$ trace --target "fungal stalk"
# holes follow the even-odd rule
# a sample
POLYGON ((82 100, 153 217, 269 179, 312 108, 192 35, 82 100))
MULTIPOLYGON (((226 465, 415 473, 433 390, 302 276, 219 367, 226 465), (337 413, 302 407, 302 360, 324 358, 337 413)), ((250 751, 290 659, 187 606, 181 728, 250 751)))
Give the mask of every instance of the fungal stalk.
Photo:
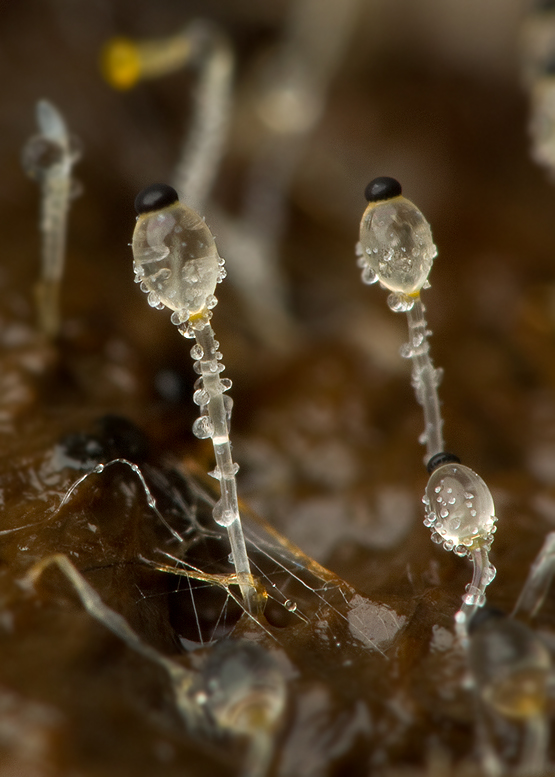
POLYGON ((194 21, 176 35, 156 40, 135 41, 124 38, 116 38, 108 42, 103 52, 102 67, 105 78, 113 87, 122 90, 129 89, 141 80, 159 78, 187 66, 198 70, 198 80, 192 110, 192 123, 187 133, 174 178, 174 185, 177 191, 183 194, 194 209, 203 213, 222 157, 231 113, 231 95, 234 64, 231 48, 224 34, 211 22, 199 19, 194 21))
POLYGON ((495 569, 489 562, 489 552, 495 530, 495 519, 493 499, 485 482, 454 455, 445 452, 442 430, 443 425, 437 389, 441 372, 435 369, 429 355, 429 333, 420 296, 421 289, 429 287, 428 278, 437 250, 433 242, 430 226, 418 208, 403 196, 401 186, 394 178, 382 177, 373 180, 366 189, 367 206, 360 225, 360 241, 357 246, 358 264, 362 271, 362 280, 367 284, 378 283, 390 292, 387 305, 395 312, 407 312, 409 340, 401 349, 401 355, 412 360, 412 382, 417 400, 424 410, 425 428, 420 440, 426 445, 426 465, 430 476, 423 499, 426 510, 424 524, 431 529, 433 541, 460 556, 468 556, 473 564, 473 577, 466 590, 461 608, 455 617, 460 636, 464 636, 467 622, 477 608, 485 605, 485 588, 495 577, 495 569))
POLYGON ((329 88, 357 22, 363 3, 359 0, 297 0, 288 6, 283 39, 260 68, 253 97, 254 116, 253 131, 255 140, 246 179, 245 192, 239 220, 218 218, 218 234, 226 233, 226 247, 231 278, 236 281, 255 333, 276 350, 288 349, 298 341, 299 335, 288 309, 286 282, 279 264, 279 249, 287 224, 287 202, 309 140, 325 110, 329 88))
POLYGON ((194 401, 200 408, 200 416, 193 425, 193 432, 199 439, 212 439, 217 468, 210 474, 219 481, 221 495, 213 510, 214 521, 227 529, 237 581, 247 609, 253 613, 261 606, 250 568, 238 505, 236 478, 238 466, 232 459, 229 432, 232 402, 225 393, 231 386, 231 380, 219 377, 224 369, 211 323, 211 309, 218 303, 214 293, 216 286, 225 276, 224 261, 219 256, 213 236, 202 218, 192 209, 179 202, 177 192, 170 186, 155 183, 138 194, 135 202, 138 218, 133 237, 135 280, 148 295, 148 304, 159 309, 166 307, 173 311, 171 319, 184 337, 197 340, 191 349, 195 370, 199 376, 195 386, 194 401))
POLYGON ((67 219, 73 184, 71 174, 73 165, 80 158, 80 153, 68 132, 66 124, 60 112, 48 100, 40 100, 37 104, 37 120, 40 133, 29 140, 23 150, 22 163, 27 174, 41 185, 41 204, 40 227, 42 235, 42 263, 41 278, 35 289, 38 312, 39 329, 51 339, 58 334, 60 323, 60 288, 64 267, 67 219))
POLYGON ((512 617, 534 618, 542 606, 547 596, 555 571, 555 531, 546 535, 544 543, 533 564, 513 610, 512 617))
POLYGON ((284 715, 287 696, 285 679, 280 665, 270 653, 254 642, 233 640, 221 642, 215 646, 191 690, 191 695, 202 698, 205 707, 222 730, 248 737, 249 745, 241 777, 264 777, 268 772, 273 756, 274 738, 284 715))

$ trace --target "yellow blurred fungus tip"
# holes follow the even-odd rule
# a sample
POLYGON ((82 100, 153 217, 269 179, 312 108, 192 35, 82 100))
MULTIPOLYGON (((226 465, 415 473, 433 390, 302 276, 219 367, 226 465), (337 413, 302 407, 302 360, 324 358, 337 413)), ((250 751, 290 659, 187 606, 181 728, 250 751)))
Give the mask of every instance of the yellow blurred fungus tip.
POLYGON ((123 90, 132 88, 141 77, 141 60, 137 45, 129 39, 122 37, 115 37, 106 43, 101 54, 101 70, 104 78, 114 89, 123 90))

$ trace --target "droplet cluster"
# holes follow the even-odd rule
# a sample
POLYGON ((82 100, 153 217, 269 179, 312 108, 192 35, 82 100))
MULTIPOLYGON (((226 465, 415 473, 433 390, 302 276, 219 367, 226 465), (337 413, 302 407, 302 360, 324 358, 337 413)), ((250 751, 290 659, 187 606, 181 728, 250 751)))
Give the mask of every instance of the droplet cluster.
MULTIPOLYGON (((216 394, 222 394, 230 389, 233 381, 225 377, 217 381, 212 381, 209 391, 205 384, 204 376, 209 375, 215 377, 219 376, 225 369, 222 360, 222 354, 218 349, 220 344, 217 340, 211 339, 210 346, 205 349, 197 342, 191 347, 190 354, 194 361, 193 368, 199 376, 194 385, 193 401, 199 406, 200 415, 193 424, 192 431, 198 439, 206 439, 213 438, 215 429, 209 414, 209 404, 212 397, 216 394)), ((204 328, 207 323, 206 319, 202 318, 186 324, 194 331, 204 328)), ((223 396, 224 406, 229 422, 233 405, 232 397, 223 396)), ((215 478, 221 479, 216 469, 212 474, 215 478)))
POLYGON ((444 546, 444 550, 453 550, 458 556, 465 556, 478 547, 489 547, 493 539, 496 521, 494 503, 490 492, 483 479, 469 468, 459 463, 447 463, 434 470, 429 479, 423 500, 427 512, 423 523, 431 529, 433 541, 444 546))

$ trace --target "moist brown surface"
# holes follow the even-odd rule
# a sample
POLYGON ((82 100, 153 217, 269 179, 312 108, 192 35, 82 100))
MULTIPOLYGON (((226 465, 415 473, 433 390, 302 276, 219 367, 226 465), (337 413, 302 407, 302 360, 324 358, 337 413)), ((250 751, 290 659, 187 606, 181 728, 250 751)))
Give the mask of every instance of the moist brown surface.
MULTIPOLYGON (((446 34, 428 4, 428 27, 365 14, 331 90, 328 106, 299 166, 291 194, 288 225, 279 253, 297 337, 276 353, 260 342, 230 281, 221 286, 213 321, 235 398, 232 437, 241 469, 238 485, 247 505, 337 577, 317 570, 299 553, 297 577, 275 571, 283 553, 275 539, 270 561, 254 549, 253 558, 305 615, 305 621, 271 600, 260 628, 218 590, 149 568, 140 559, 163 560, 158 551, 182 553, 149 508, 138 476, 122 463, 85 480, 61 509, 57 508, 71 484, 97 464, 122 457, 139 465, 168 523, 183 533, 191 526, 184 507, 198 502, 183 474, 187 466, 199 477, 213 466, 210 446, 192 437, 194 378, 187 344, 169 323, 169 313, 151 310, 133 281, 129 244, 134 224, 133 197, 146 184, 170 179, 189 112, 193 75, 181 72, 122 94, 111 91, 98 74, 98 52, 112 35, 165 36, 202 11, 223 25, 239 53, 235 128, 214 194, 218 204, 236 214, 256 128, 247 90, 258 61, 279 36, 286 4, 127 2, 77 4, 30 0, 3 8, 0 41, 1 170, 0 370, 0 773, 24 777, 241 774, 245 742, 193 735, 179 717, 167 676, 90 616, 61 572, 48 568, 34 589, 20 583, 34 563, 55 553, 65 553, 96 590, 152 647, 193 669, 210 648, 192 655, 182 648, 180 638, 203 640, 229 632, 261 642, 283 665, 290 695, 284 722, 275 737, 274 775, 425 774, 431 760, 440 774, 472 772, 473 708, 459 654, 449 648, 452 619, 470 575, 469 564, 432 544, 419 505, 426 480, 418 438, 423 423, 398 349, 406 335, 404 318, 388 311, 385 291, 362 286, 353 256, 366 182, 378 175, 394 175, 430 221, 439 252, 425 296, 435 364, 446 369, 441 391, 447 446, 483 477, 492 490, 500 519, 491 558, 498 570, 487 601, 509 612, 545 535, 555 523, 555 284, 555 190, 528 158, 526 99, 519 89, 516 60, 485 62, 429 44, 446 34), (54 344, 36 333, 32 289, 39 272, 38 190, 20 171, 20 147, 34 131, 34 103, 42 97, 54 101, 85 148, 76 172, 85 189, 72 205, 62 300, 62 332, 54 344), (354 607, 362 628, 351 628, 354 607)), ((209 572, 228 571, 226 538, 199 541, 187 557, 209 572)), ((548 599, 535 623, 552 629, 554 606, 548 599)), ((204 526, 211 528, 209 508, 201 501, 197 506, 204 526)))

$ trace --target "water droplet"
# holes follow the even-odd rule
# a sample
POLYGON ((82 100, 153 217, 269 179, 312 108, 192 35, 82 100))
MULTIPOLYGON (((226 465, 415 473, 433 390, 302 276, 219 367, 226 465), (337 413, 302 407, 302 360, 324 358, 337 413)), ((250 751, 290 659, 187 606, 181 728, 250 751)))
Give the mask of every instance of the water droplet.
POLYGON ((202 388, 194 392, 193 397, 193 402, 199 406, 207 405, 210 401, 210 397, 207 391, 203 388, 202 388))
POLYGON ((394 312, 408 312, 414 305, 414 298, 405 295, 400 293, 393 293, 388 296, 387 302, 390 309, 394 312))
POLYGON ((206 306, 209 310, 215 308, 216 304, 217 305, 218 301, 215 295, 208 295, 205 302, 206 306))
POLYGON ((485 569, 482 577, 482 581, 485 585, 489 585, 496 577, 496 568, 490 564, 487 569, 485 569))
POLYGON ((228 390, 232 387, 232 382, 229 378, 224 378, 220 380, 220 384, 224 392, 228 390))
POLYGON ((204 351, 201 345, 197 343, 193 345, 190 351, 190 354, 193 359, 194 360, 198 360, 202 359, 204 355, 204 351))
POLYGON ((192 428, 193 434, 200 439, 206 439, 212 437, 214 431, 214 427, 212 422, 209 416, 201 416, 194 421, 192 428))
POLYGON ((182 313, 179 311, 173 311, 171 317, 171 323, 177 326, 178 326, 183 323, 184 323, 182 313))
POLYGON ((239 466, 237 463, 231 462, 231 464, 225 467, 223 474, 218 466, 212 471, 207 474, 216 479, 221 481, 222 477, 228 480, 235 476, 239 470, 239 466))
POLYGON ((445 507, 440 510, 440 517, 444 519, 448 518, 449 516, 449 510, 445 507))
POLYGON ((416 334, 415 334, 412 340, 412 344, 414 348, 418 348, 419 347, 423 344, 424 340, 424 334, 422 333, 418 333, 416 334))
POLYGON ((460 544, 455 547, 453 552, 458 556, 461 557, 465 557, 468 553, 467 549, 464 545, 460 544))
POLYGON ((295 601, 287 599, 284 603, 284 607, 290 612, 295 612, 297 609, 297 604, 295 601))
POLYGON ((448 504, 453 505, 456 503, 456 498, 452 496, 448 500, 448 504))
POLYGON ((453 550, 454 546, 454 544, 453 540, 449 539, 450 540, 445 540, 443 544, 443 548, 447 551, 449 551, 453 550))
POLYGON ((214 506, 213 511, 213 517, 216 523, 221 526, 225 527, 229 527, 238 516, 233 511, 228 509, 224 509, 224 505, 220 499, 214 506))
MULTIPOLYGON (((196 335, 193 327, 190 321, 185 321, 187 322, 180 323, 179 328, 180 333, 187 339, 194 339, 196 335)), ((173 321, 174 325, 177 322, 173 321)))
POLYGON ((147 298, 148 304, 152 307, 157 307, 160 303, 160 299, 158 295, 154 291, 150 291, 147 298))
POLYGON ((228 416, 228 419, 231 415, 232 411, 234 402, 232 398, 228 395, 223 396, 224 407, 228 416))
POLYGON ((411 358, 413 355, 413 351, 409 343, 405 343, 400 347, 399 352, 401 357, 404 358, 411 358))
POLYGON ((371 285, 378 281, 378 276, 374 270, 366 264, 363 269, 361 275, 362 280, 364 284, 371 285))
POLYGON ((466 592, 463 598, 463 602, 468 605, 482 607, 485 603, 485 595, 475 586, 469 585, 466 586, 466 592))

